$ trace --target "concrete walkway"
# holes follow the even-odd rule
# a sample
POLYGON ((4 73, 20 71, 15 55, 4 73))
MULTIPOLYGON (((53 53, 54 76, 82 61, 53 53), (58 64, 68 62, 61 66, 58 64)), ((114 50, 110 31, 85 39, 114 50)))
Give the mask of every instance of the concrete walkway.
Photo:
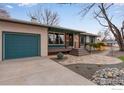
MULTIPOLYGON (((123 62, 119 59, 113 56, 106 56, 112 51, 111 48, 107 48, 107 50, 100 53, 86 55, 84 56, 79 56, 65 55, 68 59, 61 62, 62 61, 58 62, 63 65, 77 64, 81 63, 86 64, 105 64, 103 65, 110 64, 116 64, 121 63, 123 62)), ((56 58, 56 56, 54 55, 52 56, 49 57, 51 58, 56 58)), ((113 48, 114 51, 118 49, 119 48, 113 48)))
MULTIPOLYGON (((76 56, 68 55, 64 55, 68 58, 65 60, 59 61, 60 64, 64 65, 79 64, 104 64, 102 65, 109 64, 118 64, 123 62, 119 59, 114 57, 111 57, 98 54, 90 54, 92 55, 80 56, 76 56)), ((55 58, 55 56, 51 56, 53 57, 49 57, 51 58, 55 58)))
POLYGON ((82 76, 70 70, 55 62, 47 58, 41 58, 37 57, 39 58, 29 58, 25 59, 11 60, 0 62, 0 85, 94 85, 93 83, 82 76))

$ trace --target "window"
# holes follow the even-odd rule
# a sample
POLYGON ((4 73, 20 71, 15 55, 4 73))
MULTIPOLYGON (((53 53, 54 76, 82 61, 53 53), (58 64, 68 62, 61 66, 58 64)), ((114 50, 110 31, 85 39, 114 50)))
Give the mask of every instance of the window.
POLYGON ((94 43, 94 37, 90 37, 90 43, 94 43))
POLYGON ((54 34, 48 34, 48 38, 49 44, 54 44, 55 40, 54 39, 54 34))
POLYGON ((60 39, 60 44, 64 44, 64 35, 59 35, 60 39))
POLYGON ((83 45, 85 44, 85 36, 80 36, 80 44, 83 45))
POLYGON ((90 37, 88 36, 86 36, 86 43, 89 43, 90 41, 90 37))
POLYGON ((64 44, 64 34, 58 33, 49 33, 48 36, 48 43, 51 44, 64 44))

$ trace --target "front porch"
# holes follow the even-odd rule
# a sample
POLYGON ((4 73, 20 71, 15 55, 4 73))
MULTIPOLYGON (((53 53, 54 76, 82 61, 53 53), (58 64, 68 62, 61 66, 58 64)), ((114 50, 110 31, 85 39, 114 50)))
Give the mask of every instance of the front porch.
POLYGON ((50 28, 48 34, 48 54, 50 55, 51 54, 55 54, 59 52, 68 53, 74 48, 79 48, 80 47, 79 40, 80 38, 79 37, 80 33, 79 32, 75 32, 68 30, 58 29, 56 28, 52 29, 54 28, 50 28))
POLYGON ((95 36, 82 34, 80 34, 85 32, 79 32, 68 29, 53 28, 49 28, 48 33, 48 52, 49 56, 51 54, 55 54, 59 52, 68 53, 72 54, 73 55, 78 55, 76 56, 82 55, 89 54, 85 48, 86 48, 86 43, 93 42, 95 42, 95 36))

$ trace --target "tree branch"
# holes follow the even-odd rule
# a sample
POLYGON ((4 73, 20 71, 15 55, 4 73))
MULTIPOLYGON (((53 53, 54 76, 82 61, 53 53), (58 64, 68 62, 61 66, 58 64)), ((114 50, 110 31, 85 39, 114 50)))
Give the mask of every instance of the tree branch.
POLYGON ((80 11, 79 14, 81 14, 83 18, 95 5, 95 3, 94 3, 90 5, 89 5, 85 8, 80 11))
POLYGON ((33 12, 29 12, 28 15, 30 18, 35 17, 39 23, 43 24, 52 25, 58 25, 59 23, 59 16, 57 12, 52 12, 52 11, 48 9, 43 9, 39 8, 37 9, 33 12))
POLYGON ((108 27, 108 25, 105 25, 102 23, 101 22, 97 17, 95 18, 101 26, 108 27))

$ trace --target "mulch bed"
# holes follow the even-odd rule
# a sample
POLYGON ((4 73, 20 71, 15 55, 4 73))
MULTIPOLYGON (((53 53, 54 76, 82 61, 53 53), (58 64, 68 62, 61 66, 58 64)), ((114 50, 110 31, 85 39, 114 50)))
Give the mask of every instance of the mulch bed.
POLYGON ((91 79, 94 73, 99 70, 101 69, 108 68, 116 68, 120 69, 124 68, 124 62, 122 63, 117 64, 105 65, 91 64, 76 64, 66 65, 64 66, 79 74, 83 76, 88 79, 91 79))

